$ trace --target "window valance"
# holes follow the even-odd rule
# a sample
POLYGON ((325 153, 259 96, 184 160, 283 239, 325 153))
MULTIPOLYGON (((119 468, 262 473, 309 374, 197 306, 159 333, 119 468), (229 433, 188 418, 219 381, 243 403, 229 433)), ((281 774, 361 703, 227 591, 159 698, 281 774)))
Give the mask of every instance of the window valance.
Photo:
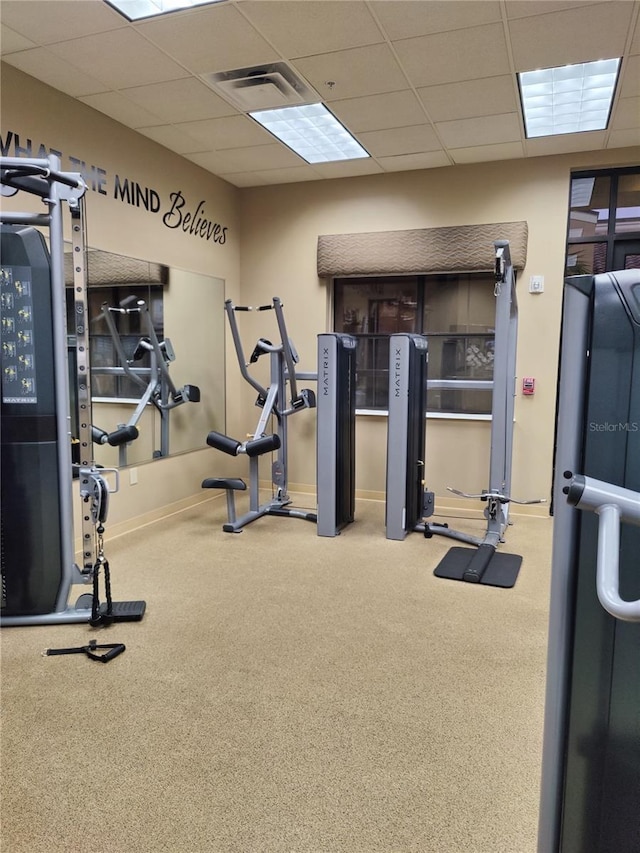
MULTIPOLYGON (((157 263, 149 262, 96 249, 88 249, 87 254, 87 270, 88 282, 92 287, 101 286, 114 286, 124 284, 168 284, 168 267, 157 263)), ((65 252, 65 282, 67 286, 73 285, 73 260, 71 252, 65 252)))
POLYGON ((319 277, 366 276, 429 273, 480 272, 492 271, 495 263, 493 247, 494 240, 509 240, 513 268, 522 269, 526 262, 528 227, 526 221, 391 231, 327 235, 318 236, 317 267, 319 277))

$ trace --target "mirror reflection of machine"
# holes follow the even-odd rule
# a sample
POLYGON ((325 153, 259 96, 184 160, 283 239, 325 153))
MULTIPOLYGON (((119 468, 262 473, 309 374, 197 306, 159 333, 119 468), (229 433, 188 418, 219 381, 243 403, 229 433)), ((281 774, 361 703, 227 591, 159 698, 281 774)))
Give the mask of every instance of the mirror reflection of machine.
MULTIPOLYGON (((170 457, 200 449, 203 433, 212 428, 225 430, 224 382, 225 320, 224 314, 225 284, 223 279, 140 257, 116 253, 94 245, 87 248, 87 275, 94 423, 108 431, 128 421, 143 391, 120 369, 120 375, 109 375, 105 368, 121 367, 113 340, 102 314, 102 303, 118 307, 127 297, 134 296, 145 301, 159 342, 169 336, 178 359, 168 367, 177 385, 187 381, 201 388, 201 405, 184 407, 170 415, 170 457)), ((155 406, 149 404, 137 425, 140 437, 125 448, 128 467, 166 459, 153 453, 160 450, 161 416, 155 406)), ((147 332, 141 328, 142 317, 137 313, 113 315, 127 358, 131 359, 139 340, 147 332)), ((75 325, 73 301, 73 271, 71 241, 65 240, 64 258, 67 299, 67 327, 71 333, 75 325)), ((119 450, 107 443, 95 446, 96 463, 109 467, 119 467, 119 450)), ((150 367, 150 356, 146 352, 144 360, 134 363, 133 370, 150 367)), ((70 359, 75 349, 75 339, 71 339, 69 349, 70 359)), ((98 245, 101 236, 92 230, 98 245)))
POLYGON ((108 433, 94 426, 93 439, 98 444, 108 444, 119 447, 119 467, 127 465, 127 443, 138 438, 138 423, 148 405, 153 405, 160 414, 160 447, 155 449, 152 455, 156 458, 169 456, 170 436, 169 413, 173 409, 187 402, 200 402, 200 390, 198 386, 187 384, 177 389, 169 373, 169 366, 176 357, 169 338, 160 341, 157 336, 147 304, 144 300, 131 296, 124 300, 116 307, 103 303, 101 316, 107 325, 120 365, 112 367, 93 368, 93 373, 128 377, 134 385, 141 389, 141 395, 133 413, 126 423, 119 424, 116 433, 108 433), (140 327, 143 333, 131 357, 128 357, 114 318, 117 314, 125 315, 138 314, 140 321, 140 327), (145 357, 149 357, 149 367, 137 366, 145 357), (124 437, 126 441, 115 440, 124 437))

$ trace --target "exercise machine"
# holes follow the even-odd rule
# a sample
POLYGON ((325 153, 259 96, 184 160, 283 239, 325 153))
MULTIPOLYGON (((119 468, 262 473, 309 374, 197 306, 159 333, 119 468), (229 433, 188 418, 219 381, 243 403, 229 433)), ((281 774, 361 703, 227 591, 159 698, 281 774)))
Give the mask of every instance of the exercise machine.
MULTIPOLYGON (((169 337, 159 342, 146 302, 131 295, 116 307, 103 303, 101 313, 111 336, 120 366, 92 368, 92 374, 127 376, 142 392, 134 411, 127 422, 118 426, 118 438, 124 429, 135 439, 138 435, 137 426, 147 406, 152 404, 160 415, 160 447, 153 452, 154 459, 168 456, 170 451, 170 411, 187 402, 196 403, 200 401, 200 388, 189 383, 177 389, 169 372, 169 365, 177 358, 169 337), (142 335, 131 357, 127 355, 114 318, 118 314, 139 314, 142 335), (136 363, 141 361, 147 354, 150 361, 149 367, 136 367, 136 363)), ((94 441, 101 444, 112 443, 112 436, 96 428, 94 428, 94 441)), ((119 441, 119 468, 127 465, 127 442, 119 441)))
POLYGON ((538 848, 540 853, 636 853, 640 848, 640 741, 637 718, 640 705, 640 410, 640 269, 567 278, 564 289, 557 410, 554 485, 554 520, 546 694, 538 848))
POLYGON ((143 618, 145 602, 112 602, 107 561, 104 549, 104 530, 110 494, 118 489, 117 472, 97 469, 92 460, 91 394, 86 283, 86 244, 84 212, 85 185, 79 173, 62 172, 57 155, 36 159, 0 158, 0 182, 5 196, 22 191, 40 198, 47 207, 47 213, 0 212, 1 263, 0 296, 2 342, 1 528, 2 626, 86 622, 95 625, 143 618), (82 566, 74 563, 73 482, 70 424, 70 391, 67 340, 64 264, 63 212, 65 208, 71 213, 74 315, 76 343, 75 392, 79 461, 76 467, 82 510, 82 566), (69 602, 73 585, 92 585, 92 592, 80 595, 75 605, 69 602), (99 601, 99 575, 105 579, 106 604, 99 601), (49 247, 40 229, 49 236, 49 247))
POLYGON ((207 478, 201 483, 204 489, 225 489, 228 519, 222 530, 239 533, 247 524, 266 515, 296 517, 316 523, 318 535, 333 536, 354 519, 355 491, 355 339, 348 335, 332 334, 318 336, 318 373, 298 372, 296 368, 299 357, 288 334, 281 300, 274 296, 270 304, 257 307, 237 306, 230 299, 224 303, 242 376, 257 392, 256 404, 261 410, 255 431, 243 442, 215 431, 209 433, 206 440, 209 446, 233 456, 244 455, 249 456, 249 511, 237 518, 234 492, 247 490, 245 480, 238 478, 207 478), (318 477, 317 512, 292 507, 288 489, 288 418, 299 412, 317 407, 317 455, 318 477), (251 310, 275 312, 279 342, 273 343, 265 338, 259 338, 247 363, 235 313, 251 310), (268 453, 275 454, 271 467, 272 495, 266 502, 260 503, 259 458, 268 453), (270 363, 269 385, 265 386, 249 372, 249 366, 255 364, 262 355, 268 355, 270 363), (318 381, 318 395, 311 389, 297 389, 300 380, 318 381), (275 432, 267 432, 274 418, 276 425, 275 432))
POLYGON ((207 445, 233 456, 244 454, 250 459, 250 510, 239 518, 236 516, 234 491, 246 489, 246 483, 240 478, 206 478, 201 485, 206 489, 226 489, 228 520, 223 527, 224 532, 240 532, 244 526, 265 515, 282 515, 316 522, 316 513, 290 507, 291 499, 288 493, 287 460, 288 417, 305 409, 314 408, 316 404, 315 393, 309 389, 298 390, 295 369, 298 357, 287 334, 281 301, 275 296, 270 304, 257 307, 258 311, 274 310, 281 340, 277 345, 264 338, 259 339, 247 363, 235 313, 253 310, 250 306, 235 306, 230 298, 224 303, 242 376, 258 393, 256 404, 262 411, 252 436, 243 442, 212 430, 207 437, 207 445), (276 453, 271 467, 272 495, 268 501, 261 503, 259 493, 259 457, 269 453, 276 453), (270 382, 267 389, 248 371, 248 365, 256 363, 262 355, 268 355, 270 363, 270 382), (267 433, 272 417, 276 417, 277 427, 275 432, 267 433))
POLYGON ((452 547, 433 572, 438 577, 509 588, 515 584, 522 560, 521 556, 496 552, 508 524, 509 503, 532 504, 540 500, 514 500, 510 494, 511 480, 517 327, 517 305, 514 274, 508 241, 496 241, 494 245, 496 313, 493 380, 428 380, 428 338, 413 334, 395 334, 390 336, 386 519, 386 535, 388 539, 403 540, 410 531, 421 531, 427 539, 438 534, 474 547, 452 547), (433 514, 435 507, 434 494, 425 488, 425 453, 426 391, 428 387, 492 390, 492 415, 489 487, 481 493, 473 495, 448 486, 450 491, 461 497, 478 499, 487 504, 484 513, 487 523, 485 535, 480 538, 425 520, 433 514))

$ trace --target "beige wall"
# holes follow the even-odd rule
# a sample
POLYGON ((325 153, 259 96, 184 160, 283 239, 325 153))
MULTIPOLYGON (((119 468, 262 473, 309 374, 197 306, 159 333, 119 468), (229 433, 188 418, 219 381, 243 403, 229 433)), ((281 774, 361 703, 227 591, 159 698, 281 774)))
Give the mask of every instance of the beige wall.
MULTIPOLYGON (((519 278, 520 322, 517 373, 538 379, 534 398, 517 397, 513 494, 525 498, 550 495, 556 371, 570 169, 637 163, 637 155, 630 149, 543 158, 239 190, 158 145, 10 67, 2 66, 2 140, 10 130, 39 147, 41 143, 105 169, 109 194, 87 193, 88 241, 93 246, 225 279, 226 295, 241 304, 263 304, 276 295, 283 299, 290 334, 300 354, 300 369, 315 371, 317 334, 329 329, 329 288, 316 274, 316 243, 320 234, 405 229, 520 220, 529 222, 528 264, 519 278), (160 217, 111 197, 115 173, 156 190, 165 205, 170 193, 180 189, 192 205, 204 198, 208 216, 229 227, 224 247, 164 226, 160 217), (545 276, 545 294, 530 295, 526 286, 531 274, 545 276)), ((126 475, 111 509, 112 521, 123 521, 200 494, 201 476, 247 473, 241 462, 206 449, 140 466, 138 485, 130 486, 126 475)), ((449 484, 472 492, 487 485, 489 424, 475 421, 429 420, 427 433, 428 485, 442 496, 449 484)), ((358 420, 357 487, 379 496, 385 489, 386 418, 362 416, 358 420)), ((253 390, 241 380, 228 333, 226 345, 226 431, 240 438, 252 430, 258 417, 253 390)), ((312 490, 315 479, 315 414, 305 410, 291 419, 290 482, 312 490)), ((245 314, 241 316, 243 340, 248 351, 260 335, 268 336, 272 316, 245 314)), ((24 202, 2 201, 7 208, 25 208, 24 202)))
MULTIPOLYGON (((518 281, 519 329, 517 375, 536 377, 536 396, 525 398, 518 391, 515 413, 513 495, 521 498, 550 497, 556 376, 570 169, 604 165, 627 165, 638 161, 629 149, 446 168, 243 190, 241 212, 243 231, 241 263, 241 291, 244 302, 257 305, 278 294, 283 301, 291 335, 300 354, 302 370, 315 363, 315 335, 328 329, 328 283, 316 277, 316 239, 323 234, 382 231, 525 220, 529 225, 528 262, 518 281), (528 278, 533 274, 545 276, 545 293, 537 295, 528 294, 528 278)), ((445 495, 448 485, 474 492, 488 486, 489 426, 488 422, 429 419, 427 431, 427 483, 439 495, 445 495)), ((357 488, 378 494, 385 490, 386 417, 358 417, 357 488)), ((315 459, 311 448, 307 412, 293 417, 290 482, 313 484, 315 459), (296 445, 295 438, 299 431, 304 440, 296 445)), ((253 422, 250 395, 244 395, 248 422, 253 422)), ((259 336, 258 317, 251 317, 253 336, 259 336)))

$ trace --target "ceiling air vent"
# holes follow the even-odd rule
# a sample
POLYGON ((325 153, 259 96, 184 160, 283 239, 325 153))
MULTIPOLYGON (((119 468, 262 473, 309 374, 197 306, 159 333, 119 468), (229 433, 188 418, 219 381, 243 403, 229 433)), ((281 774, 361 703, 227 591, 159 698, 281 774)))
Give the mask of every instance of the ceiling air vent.
POLYGON ((299 78, 285 62, 277 62, 264 65, 224 72, 215 72, 202 75, 202 79, 222 97, 238 109, 246 113, 254 111, 319 102, 321 99, 313 89, 299 78))

